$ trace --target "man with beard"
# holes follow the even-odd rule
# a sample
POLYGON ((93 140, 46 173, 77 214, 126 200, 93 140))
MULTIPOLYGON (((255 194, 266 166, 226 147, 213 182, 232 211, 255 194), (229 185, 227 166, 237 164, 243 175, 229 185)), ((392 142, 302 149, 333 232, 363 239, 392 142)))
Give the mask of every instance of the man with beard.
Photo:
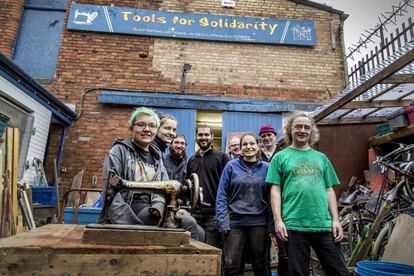
POLYGON ((175 180, 179 181, 180 183, 184 183, 186 179, 186 163, 187 159, 186 150, 187 141, 184 135, 178 134, 172 141, 169 152, 164 160, 164 164, 166 168, 169 178, 175 180))
POLYGON ((204 228, 206 236, 206 243, 217 247, 221 247, 215 213, 216 197, 219 183, 222 172, 226 164, 229 160, 227 154, 216 150, 212 146, 213 137, 212 129, 209 125, 203 124, 198 126, 196 133, 196 141, 200 149, 192 156, 190 158, 187 163, 187 174, 195 173, 198 175, 203 194, 203 205, 199 214, 194 214, 194 216, 200 225, 204 228))
POLYGON ((261 155, 261 160, 265 162, 269 163, 274 155, 274 154, 280 150, 278 147, 276 140, 276 136, 277 134, 275 130, 272 126, 273 125, 264 125, 260 128, 259 135, 262 140, 264 147, 262 150, 261 155))

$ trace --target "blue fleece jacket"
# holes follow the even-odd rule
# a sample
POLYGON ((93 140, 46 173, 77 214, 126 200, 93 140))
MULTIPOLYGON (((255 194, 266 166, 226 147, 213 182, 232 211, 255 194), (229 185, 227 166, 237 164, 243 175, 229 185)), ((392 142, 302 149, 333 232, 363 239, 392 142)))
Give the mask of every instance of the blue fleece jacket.
POLYGON ((230 230, 230 226, 252 226, 267 225, 269 220, 270 198, 270 187, 265 183, 265 179, 268 168, 268 164, 259 160, 256 162, 255 166, 248 167, 241 157, 227 163, 222 173, 216 199, 216 214, 219 231, 222 232, 226 230, 230 230))

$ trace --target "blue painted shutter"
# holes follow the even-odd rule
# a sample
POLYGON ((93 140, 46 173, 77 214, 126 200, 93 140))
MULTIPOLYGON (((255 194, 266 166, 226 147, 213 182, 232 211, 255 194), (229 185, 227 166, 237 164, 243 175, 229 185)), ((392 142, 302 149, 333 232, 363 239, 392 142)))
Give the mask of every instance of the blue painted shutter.
POLYGON ((162 112, 167 113, 172 115, 176 118, 178 122, 178 126, 177 133, 185 135, 188 143, 186 152, 188 156, 194 155, 195 149, 195 141, 196 119, 196 110, 186 109, 181 109, 159 108, 154 109, 157 113, 162 112))
POLYGON ((281 130, 282 126, 282 118, 281 114, 258 113, 236 112, 223 112, 222 143, 222 151, 225 151, 226 148, 227 136, 229 132, 252 132, 258 134, 261 126, 265 124, 271 124, 276 130, 278 134, 277 139, 282 139, 282 134, 281 130))
POLYGON ((60 39, 64 21, 66 0, 58 0, 58 4, 46 2, 41 5, 35 1, 26 1, 26 5, 23 14, 13 59, 15 63, 21 67, 30 75, 35 79, 46 80, 51 80, 54 74, 57 61, 60 44, 60 39))

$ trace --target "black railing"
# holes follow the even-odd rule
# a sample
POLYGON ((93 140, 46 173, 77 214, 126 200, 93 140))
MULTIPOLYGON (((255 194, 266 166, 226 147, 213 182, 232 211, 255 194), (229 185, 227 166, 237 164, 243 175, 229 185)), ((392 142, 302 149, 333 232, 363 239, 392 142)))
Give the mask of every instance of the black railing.
MULTIPOLYGON (((401 32, 399 28, 398 28, 393 32, 390 33, 389 37, 385 37, 383 29, 384 27, 379 28, 374 32, 379 32, 375 35, 379 37, 381 41, 379 47, 377 46, 362 58, 358 63, 353 65, 350 69, 349 79, 351 83, 357 80, 368 71, 374 68, 384 60, 397 51, 406 43, 410 41, 414 41, 414 24, 412 21, 411 17, 408 18, 408 23, 404 22, 401 26, 401 32)), ((352 58, 352 53, 346 57, 347 59, 352 58)), ((363 47, 362 43, 361 45, 357 47, 363 47)))

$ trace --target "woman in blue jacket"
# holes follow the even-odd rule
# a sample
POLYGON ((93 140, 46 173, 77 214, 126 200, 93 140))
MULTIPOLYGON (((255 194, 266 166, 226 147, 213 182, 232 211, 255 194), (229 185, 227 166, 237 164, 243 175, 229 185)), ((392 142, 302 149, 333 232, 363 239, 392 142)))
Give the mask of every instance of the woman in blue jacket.
POLYGON ((260 160, 260 150, 257 138, 252 134, 246 134, 241 137, 240 142, 242 155, 238 158, 227 163, 222 174, 217 194, 216 205, 216 213, 219 230, 223 235, 224 275, 242 275, 241 269, 243 249, 247 244, 251 256, 254 273, 256 275, 269 275, 269 269, 267 261, 268 247, 267 226, 269 222, 269 213, 270 207, 269 200, 270 190, 265 181, 268 165, 260 160))

